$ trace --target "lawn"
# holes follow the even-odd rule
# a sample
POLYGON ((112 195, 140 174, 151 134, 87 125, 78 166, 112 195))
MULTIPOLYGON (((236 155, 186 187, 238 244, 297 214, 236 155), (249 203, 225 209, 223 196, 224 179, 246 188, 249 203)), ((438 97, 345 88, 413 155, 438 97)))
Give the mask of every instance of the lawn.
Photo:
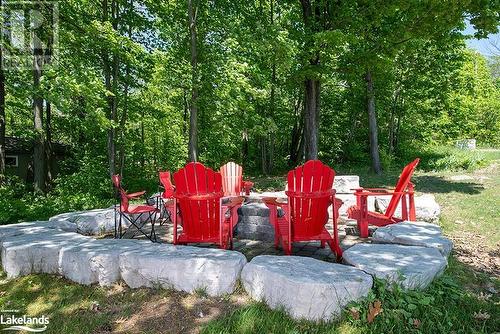
MULTIPOLYGON (((16 309, 29 315, 46 315, 51 319, 46 333, 103 333, 111 331, 133 333, 179 333, 191 332, 214 333, 351 333, 492 333, 500 329, 499 233, 500 181, 500 155, 498 151, 489 151, 485 154, 490 163, 474 171, 419 171, 414 179, 418 191, 433 193, 442 207, 441 223, 447 236, 454 240, 455 246, 447 271, 426 290, 404 293, 396 288, 390 289, 381 282, 377 282, 374 290, 367 299, 348 308, 339 322, 318 324, 303 321, 298 322, 291 319, 283 312, 270 310, 263 304, 251 301, 240 287, 233 295, 220 298, 210 298, 201 293, 194 295, 165 290, 136 289, 132 290, 122 285, 116 285, 110 288, 80 286, 59 277, 47 275, 32 275, 8 281, 3 273, 0 279, 0 309, 16 309), (382 312, 370 323, 366 320, 368 305, 377 300, 381 302, 382 312)), ((383 177, 376 177, 361 169, 352 168, 338 174, 354 173, 361 175, 361 184, 367 186, 392 186, 397 178, 397 170, 387 172, 383 177)), ((258 178, 259 189, 265 189, 281 186, 282 178, 258 178)))

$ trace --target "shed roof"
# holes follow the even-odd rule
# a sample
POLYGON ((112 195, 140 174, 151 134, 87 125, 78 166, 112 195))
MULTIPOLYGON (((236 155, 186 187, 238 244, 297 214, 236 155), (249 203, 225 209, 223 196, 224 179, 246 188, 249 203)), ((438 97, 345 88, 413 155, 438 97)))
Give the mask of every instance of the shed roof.
MULTIPOLYGON (((11 137, 5 137, 5 146, 6 154, 32 154, 34 146, 34 140, 29 138, 11 137)), ((52 148, 54 153, 60 155, 64 155, 68 153, 68 146, 62 143, 52 142, 52 148)))

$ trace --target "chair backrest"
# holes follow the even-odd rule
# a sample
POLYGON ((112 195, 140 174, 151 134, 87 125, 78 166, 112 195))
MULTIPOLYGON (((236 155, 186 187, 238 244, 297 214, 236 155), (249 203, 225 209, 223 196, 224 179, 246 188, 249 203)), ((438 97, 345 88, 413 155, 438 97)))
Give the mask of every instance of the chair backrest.
POLYGON ((229 162, 224 165, 220 167, 220 171, 222 178, 222 188, 225 196, 237 196, 241 195, 242 189, 242 167, 234 162, 229 162))
POLYGON ((314 236, 320 234, 328 220, 328 211, 331 195, 335 192, 332 188, 335 175, 335 171, 318 160, 309 160, 303 165, 296 168, 288 173, 287 180, 287 185, 288 189, 286 193, 288 197, 290 213, 290 220, 292 223, 292 230, 295 236, 314 236))
POLYGON ((115 188, 120 189, 121 187, 121 176, 118 174, 114 174, 116 175, 112 175, 112 181, 115 188))
POLYGON ((171 175, 169 171, 163 171, 165 172, 160 171, 159 174, 159 179, 164 189, 162 196, 164 199, 173 197, 174 192, 174 188, 171 179, 171 175))
POLYGON ((221 210, 220 199, 223 197, 221 173, 216 172, 200 163, 191 162, 174 174, 174 180, 176 187, 174 196, 178 201, 182 215, 183 229, 183 233, 193 238, 206 239, 220 236, 220 228, 221 210))
POLYGON ((411 178, 420 160, 419 157, 404 167, 399 179, 396 185, 393 196, 392 196, 384 215, 390 218, 393 217, 399 203, 411 180, 411 178))
POLYGON ((121 176, 118 174, 114 174, 116 175, 112 175, 112 182, 117 191, 117 196, 119 196, 120 204, 120 211, 123 212, 127 212, 127 211, 129 207, 129 201, 125 191, 124 190, 121 186, 121 176))

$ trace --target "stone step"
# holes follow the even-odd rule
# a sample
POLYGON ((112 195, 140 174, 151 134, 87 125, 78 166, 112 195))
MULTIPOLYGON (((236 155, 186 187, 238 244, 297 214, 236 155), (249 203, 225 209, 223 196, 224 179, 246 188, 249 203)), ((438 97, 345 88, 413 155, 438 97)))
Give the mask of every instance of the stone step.
POLYGON ((339 264, 330 263, 306 257, 261 255, 256 257, 244 267, 241 277, 244 288, 253 299, 263 301, 273 309, 284 308, 286 312, 295 319, 320 320, 328 321, 339 316, 343 308, 350 303, 366 296, 372 287, 372 277, 359 269, 339 264))
POLYGON ((142 248, 146 248, 151 246, 151 242, 139 240, 121 239, 100 239, 63 247, 59 254, 59 273, 69 279, 80 284, 88 285, 96 283, 102 286, 108 286, 120 280, 119 255, 127 251, 142 248))
POLYGON ((390 243, 417 246, 429 247, 438 249, 446 258, 451 252, 453 245, 452 241, 443 236, 442 233, 441 227, 437 225, 424 222, 402 222, 395 224, 389 225, 385 227, 379 228, 374 232, 372 238, 373 242, 382 243, 390 243))
POLYGON ((166 244, 152 244, 148 247, 125 252, 119 255, 119 263, 121 275, 126 284, 131 288, 146 287, 160 287, 168 289, 172 288, 176 290, 192 293, 198 290, 204 290, 208 295, 215 296, 232 293, 242 270, 247 261, 244 255, 239 252, 208 248, 200 248, 189 246, 177 246, 166 244))
POLYGON ((447 265, 447 261, 437 249, 424 247, 396 245, 392 244, 368 244, 364 243, 352 246, 343 253, 343 258, 344 262, 354 266, 377 278, 386 280, 390 283, 398 284, 406 289, 422 289, 428 286, 434 278, 442 273, 447 265))
POLYGON ((7 274, 7 278, 22 276, 34 273, 44 273, 55 274, 59 272, 58 265, 59 252, 63 247, 88 241, 92 239, 73 232, 66 232, 54 229, 44 231, 40 231, 36 233, 23 234, 10 237, 2 242, 1 249, 2 266, 7 274))

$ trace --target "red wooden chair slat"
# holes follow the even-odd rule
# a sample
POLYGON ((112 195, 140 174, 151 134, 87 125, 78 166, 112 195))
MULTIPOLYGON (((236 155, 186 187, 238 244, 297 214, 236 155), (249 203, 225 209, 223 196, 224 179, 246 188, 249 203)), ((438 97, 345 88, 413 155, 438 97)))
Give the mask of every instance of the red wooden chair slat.
MULTIPOLYGON (((177 218, 174 222, 174 244, 199 243, 216 243, 222 248, 227 248, 231 246, 232 242, 232 230, 231 217, 226 218, 226 211, 223 211, 221 200, 223 196, 222 187, 222 179, 221 174, 212 170, 199 163, 189 163, 185 167, 174 174, 174 179, 176 187, 175 194, 175 205, 179 207, 182 218, 182 233, 177 237, 177 218)), ((232 200, 224 209, 229 211, 230 216, 236 212, 234 208, 241 205, 243 198, 232 200)))
POLYGON ((414 187, 410 180, 420 160, 418 158, 413 161, 404 167, 394 190, 393 191, 381 189, 367 188, 356 189, 355 195, 357 204, 348 209, 348 217, 352 219, 356 219, 361 238, 365 238, 369 236, 368 225, 384 226, 400 222, 406 220, 415 221, 416 217, 414 201, 414 187), (390 195, 391 199, 384 214, 369 211, 367 207, 367 198, 370 196, 387 196, 390 195), (394 215, 400 202, 402 207, 402 217, 395 217, 394 215))
POLYGON ((241 166, 233 162, 229 162, 224 165, 220 167, 220 172, 222 176, 222 181, 223 191, 225 196, 241 196, 243 191, 248 195, 253 184, 252 182, 243 180, 243 170, 241 166))
POLYGON ((264 202, 270 210, 270 221, 275 229, 275 247, 281 241, 285 254, 290 255, 293 242, 320 240, 323 247, 326 242, 339 259, 343 256, 339 243, 337 229, 338 210, 342 202, 334 196, 333 182, 335 171, 318 160, 311 160, 296 168, 288 173, 287 178, 288 188, 286 192, 288 199, 288 203, 280 203, 274 198, 264 198, 264 202), (328 221, 328 207, 334 205, 334 214, 333 221, 334 235, 330 234, 326 228, 328 221), (286 213, 282 217, 278 217, 278 206, 286 213))
MULTIPOLYGON (((161 213, 166 212, 170 220, 173 222, 173 216, 178 214, 174 210, 174 194, 175 188, 171 180, 171 173, 168 171, 159 171, 159 178, 162 188, 163 186, 163 191, 160 196, 160 202, 162 206, 165 211, 161 213)), ((177 218, 180 219, 180 217, 177 218)))

